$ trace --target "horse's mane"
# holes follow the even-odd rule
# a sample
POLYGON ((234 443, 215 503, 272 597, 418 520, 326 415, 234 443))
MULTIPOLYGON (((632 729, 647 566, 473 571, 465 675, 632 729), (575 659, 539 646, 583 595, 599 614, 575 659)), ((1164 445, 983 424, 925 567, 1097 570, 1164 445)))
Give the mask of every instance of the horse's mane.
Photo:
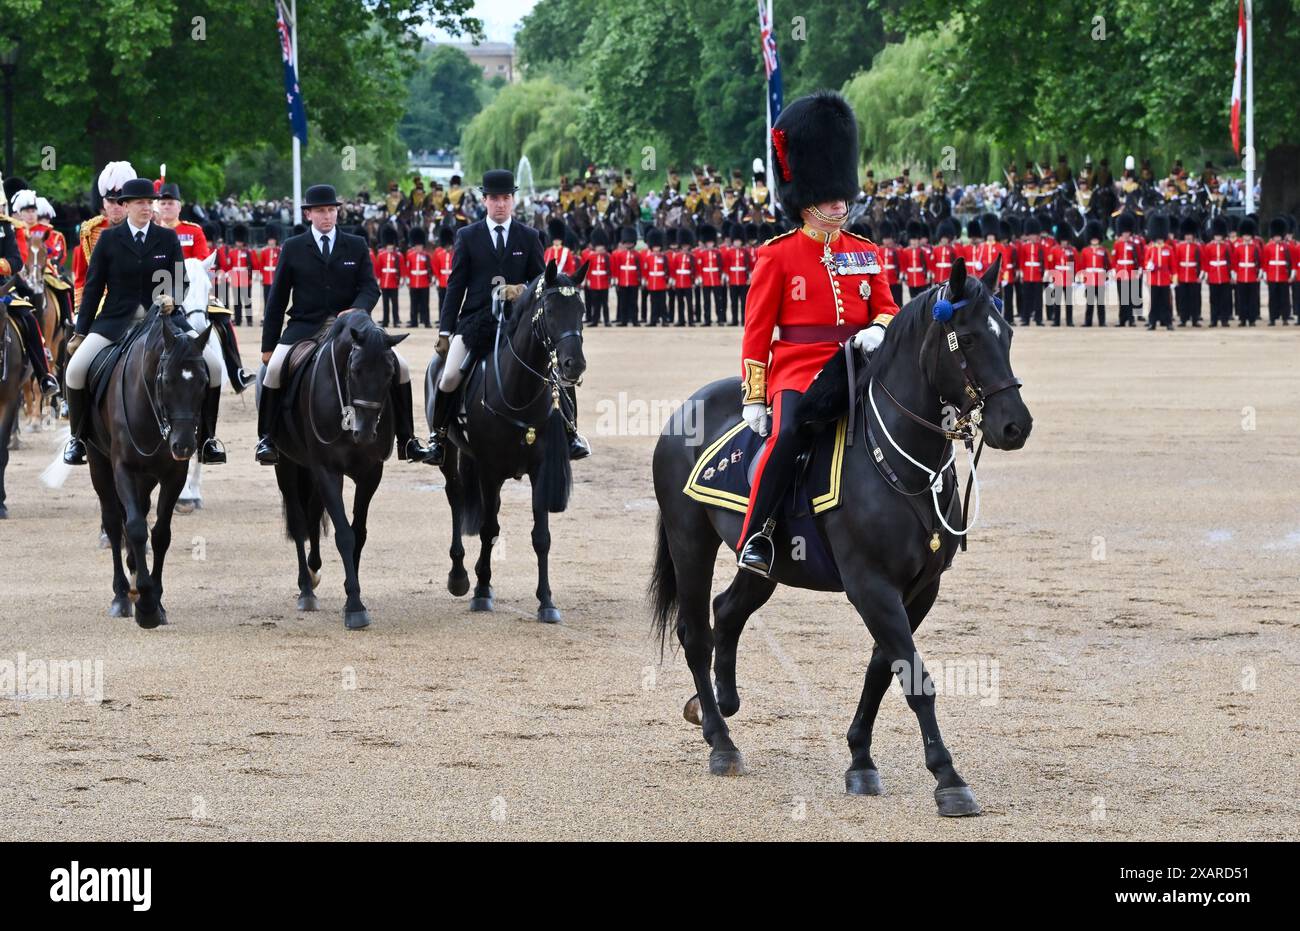
POLYGON ((365 346, 376 340, 382 340, 385 332, 368 314, 358 313, 338 315, 332 324, 328 335, 331 339, 347 335, 356 345, 365 346))
POLYGON ((918 345, 922 332, 928 323, 926 310, 930 306, 933 289, 928 290, 909 301, 901 308, 887 328, 887 336, 872 356, 871 364, 874 371, 882 371, 900 351, 904 344, 910 347, 918 345))

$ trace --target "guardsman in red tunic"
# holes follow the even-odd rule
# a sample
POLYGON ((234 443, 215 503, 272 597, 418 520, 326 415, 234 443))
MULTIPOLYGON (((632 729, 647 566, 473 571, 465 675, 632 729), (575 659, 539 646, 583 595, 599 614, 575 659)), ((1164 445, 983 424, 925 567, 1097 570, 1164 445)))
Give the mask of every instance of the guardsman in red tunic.
POLYGON ((588 325, 599 326, 602 318, 605 326, 610 326, 608 301, 611 273, 611 256, 607 250, 608 238, 603 229, 596 227, 591 234, 589 248, 582 252, 580 261, 588 263, 588 270, 583 282, 586 317, 588 325))
POLYGON ((1198 240, 1199 227, 1195 219, 1186 216, 1180 223, 1180 241, 1174 245, 1174 283, 1175 301, 1180 327, 1186 327, 1189 323, 1194 327, 1201 327, 1201 283, 1205 278, 1201 269, 1201 245, 1198 240))
POLYGON ((979 217, 978 224, 973 219, 970 225, 976 227, 971 233, 972 245, 967 265, 972 274, 982 275, 1001 256, 1002 251, 997 239, 998 218, 990 213, 979 217))
POLYGON ((1174 247, 1169 238, 1169 219, 1164 215, 1154 214, 1148 224, 1149 244, 1146 249, 1144 265, 1150 298, 1150 312, 1146 327, 1149 331, 1163 325, 1167 330, 1173 330, 1171 289, 1174 273, 1174 247))
POLYGON ((642 269, 641 274, 644 289, 649 298, 649 326, 671 325, 671 317, 668 312, 667 299, 669 284, 669 255, 664 251, 665 231, 661 229, 652 227, 646 233, 647 250, 642 253, 642 269))
POLYGON ((742 346, 742 417, 759 434, 772 433, 756 465, 747 513, 740 537, 738 566, 767 577, 776 557, 773 540, 776 514, 794 471, 796 459, 805 441, 795 417, 800 398, 821 370, 847 340, 868 354, 879 345, 898 307, 884 282, 879 248, 869 240, 841 231, 857 189, 858 143, 856 121, 848 104, 837 93, 819 92, 786 105, 772 130, 776 193, 787 217, 802 220, 802 227, 772 239, 760 248, 753 274, 742 346))
POLYGON ((576 273, 577 265, 576 253, 565 245, 566 233, 566 227, 564 221, 558 218, 553 218, 548 221, 547 227, 551 242, 544 253, 544 262, 548 263, 555 260, 558 273, 570 276, 576 273))
POLYGON ((737 326, 743 321, 745 300, 748 290, 751 267, 749 253, 744 244, 744 224, 736 223, 723 229, 730 244, 722 250, 723 261, 731 310, 731 326, 737 326))
POLYGON ((946 218, 939 223, 936 232, 938 242, 932 249, 930 255, 930 267, 932 271, 932 283, 937 284, 946 283, 950 277, 953 260, 958 257, 959 253, 954 241, 958 236, 958 232, 951 218, 946 218))
POLYGON ((1233 288, 1231 266, 1231 248, 1226 239, 1228 227, 1224 217, 1215 217, 1211 222, 1212 239, 1201 248, 1201 265, 1205 280, 1208 284, 1210 311, 1210 327, 1229 326, 1233 310, 1233 288))
POLYGON ((1113 244, 1111 260, 1118 292, 1119 312, 1119 326, 1135 326, 1134 308, 1141 298, 1138 288, 1139 277, 1143 262, 1142 246, 1134 236, 1136 221, 1131 213, 1120 214, 1115 224, 1119 235, 1113 244))
POLYGON ((908 287, 908 299, 914 299, 921 293, 928 289, 931 277, 927 252, 921 243, 926 233, 924 225, 917 221, 910 221, 907 228, 908 246, 900 250, 899 259, 903 278, 908 287))
POLYGON ((1086 224, 1084 237, 1088 244, 1079 252, 1076 276, 1084 285, 1085 308, 1084 328, 1093 326, 1094 307, 1097 313, 1098 326, 1105 327, 1106 295, 1110 266, 1110 258, 1102 243, 1103 230, 1099 221, 1091 220, 1086 224))
POLYGON ((1291 306, 1297 317, 1297 323, 1300 324, 1300 241, 1296 238, 1297 225, 1295 217, 1287 214, 1286 218, 1288 229, 1286 240, 1289 249, 1292 268, 1294 272, 1291 287, 1291 306))
POLYGON ((1243 219, 1238 229, 1239 234, 1231 249, 1231 266, 1235 284, 1236 309, 1240 326, 1254 326, 1259 318, 1259 282, 1262 275, 1262 254, 1256 238, 1258 228, 1254 219, 1248 216, 1243 219))
POLYGON ((1013 322, 1017 296, 1017 277, 1018 247, 1016 229, 1009 220, 998 220, 997 225, 998 237, 1002 260, 1000 274, 1000 291, 1003 302, 1003 316, 1009 322, 1013 322))
POLYGON ((438 227, 438 239, 439 245, 432 252, 434 282, 436 287, 439 304, 439 313, 441 313, 445 300, 449 279, 453 264, 455 232, 449 227, 444 225, 438 227))
POLYGON ((701 225, 699 231, 700 245, 694 252, 695 265, 701 290, 701 309, 704 326, 712 326, 712 315, 716 314, 718 326, 723 326, 726 322, 726 305, 727 297, 726 288, 723 282, 724 260, 721 251, 716 245, 717 231, 713 226, 707 223, 701 225))
POLYGON ((393 327, 400 327, 400 319, 398 299, 402 275, 402 255, 397 249, 398 236, 396 228, 386 223, 381 232, 381 248, 373 258, 375 275, 380 288, 383 305, 382 327, 390 326, 390 311, 393 327))
POLYGON ((620 232, 619 248, 612 253, 611 258, 613 280, 616 288, 617 305, 616 314, 617 327, 640 326, 637 316, 638 291, 641 283, 641 260, 636 250, 637 234, 633 227, 623 227, 620 232))
POLYGON ((977 277, 982 274, 983 266, 976 267, 976 251, 983 238, 979 218, 972 218, 966 225, 967 242, 957 242, 954 247, 957 256, 964 260, 969 273, 977 277))
POLYGON ((281 232, 279 225, 275 223, 268 223, 266 227, 267 244, 256 253, 255 267, 261 282, 264 309, 269 300, 269 294, 279 262, 282 248, 280 244, 281 232))
POLYGON ((1263 246, 1262 258, 1269 297, 1269 325, 1274 326, 1278 320, 1288 326, 1291 313, 1290 300, 1290 283, 1296 278, 1290 256, 1290 247, 1284 239, 1288 232, 1287 221, 1279 215, 1270 221, 1270 241, 1263 246))
POLYGON ((1064 308, 1065 326, 1073 327, 1073 310, 1072 303, 1078 258, 1078 251, 1064 234, 1050 251, 1048 258, 1050 274, 1049 307, 1053 326, 1061 326, 1061 310, 1064 308))
POLYGON ((675 242, 677 249, 669 251, 669 268, 671 285, 669 313, 671 317, 675 304, 677 320, 675 326, 695 326, 695 315, 692 300, 692 291, 695 275, 695 262, 691 251, 695 238, 689 229, 678 228, 674 239, 670 240, 670 245, 675 242))
POLYGON ((431 328, 429 308, 429 298, 430 288, 433 281, 433 257, 427 249, 427 233, 422 225, 413 226, 408 235, 410 245, 403 257, 403 276, 407 279, 411 305, 408 328, 415 328, 422 325, 426 328, 431 328))
POLYGON ((1024 238, 1016 245, 1019 313, 1021 325, 1028 325, 1031 320, 1038 326, 1044 326, 1042 306, 1044 275, 1047 268, 1047 252, 1040 238, 1041 226, 1037 218, 1030 216, 1024 220, 1024 238))
POLYGON ((879 244, 877 248, 882 264, 881 283, 887 287, 896 305, 901 306, 904 298, 901 274, 900 251, 895 241, 896 229, 893 223, 885 218, 879 222, 878 233, 879 244))
POLYGON ((234 311, 236 327, 242 323, 252 327, 253 321, 251 294, 251 279, 254 262, 253 251, 247 246, 248 232, 247 226, 241 223, 233 225, 234 244, 225 248, 217 261, 224 275, 227 287, 228 304, 234 311))

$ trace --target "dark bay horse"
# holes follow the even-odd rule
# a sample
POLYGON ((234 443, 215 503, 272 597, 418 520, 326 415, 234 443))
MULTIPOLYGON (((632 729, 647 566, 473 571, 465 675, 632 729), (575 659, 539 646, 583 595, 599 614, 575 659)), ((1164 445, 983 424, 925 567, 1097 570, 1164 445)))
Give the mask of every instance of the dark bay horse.
MULTIPOLYGON (((464 429, 454 423, 448 434, 450 441, 442 468, 452 517, 451 569, 447 589, 458 598, 469 590, 461 532, 480 535, 481 547, 470 611, 494 610, 490 557, 500 530, 498 519, 501 488, 506 480, 529 476, 532 492, 533 527, 532 541, 538 564, 538 621, 553 623, 562 620, 550 590, 548 562, 551 539, 548 514, 566 510, 572 480, 565 421, 573 417, 566 390, 578 381, 586 368, 581 331, 585 312, 580 289, 588 266, 584 263, 572 278, 558 273, 552 260, 541 276, 529 283, 497 326, 496 343, 469 374, 463 387, 467 417, 464 429)), ((436 353, 426 373, 426 415, 432 420, 432 403, 442 360, 436 353)))
MULTIPOLYGON (((7 301, 0 301, 0 519, 7 518, 5 482, 5 473, 10 455, 10 443, 21 404, 23 387, 31 375, 32 368, 24 352, 18 330, 9 317, 7 301)), ((16 274, 0 285, 0 297, 5 297, 11 292, 16 280, 16 274)))
POLYGON ((359 593, 359 562, 367 536, 366 525, 369 506, 382 478, 384 462, 394 447, 394 415, 390 403, 391 386, 397 375, 397 360, 392 348, 408 335, 389 335, 366 314, 356 312, 339 315, 322 344, 302 366, 301 380, 286 381, 285 402, 288 406, 277 442, 281 458, 274 468, 284 502, 288 535, 295 541, 298 559, 299 611, 316 611, 319 607, 315 592, 322 562, 318 546, 325 513, 329 515, 345 575, 344 627, 360 630, 372 621, 359 593), (348 520, 343 494, 344 475, 355 481, 352 521, 348 520))
MULTIPOLYGON (((936 724, 933 688, 920 660, 912 635, 937 599, 940 574, 949 566, 963 531, 955 473, 947 468, 958 431, 970 437, 976 424, 991 447, 1012 451, 1024 445, 1033 423, 1010 367, 1011 329, 995 309, 996 261, 980 281, 967 277, 963 259, 957 259, 949 283, 918 296, 899 312, 870 361, 868 390, 855 443, 846 449, 842 475, 842 505, 815 518, 839 570, 847 595, 875 641, 859 705, 847 735, 853 759, 845 777, 848 793, 880 795, 880 781, 870 750, 874 720, 892 673, 898 674, 922 732, 926 765, 938 781, 935 795, 941 816, 979 813, 974 794, 958 774, 936 724), (941 427, 946 400, 959 409, 953 427, 941 427), (942 492, 932 490, 935 473, 944 473, 942 492), (872 452, 877 445, 884 454, 880 463, 872 452)), ((709 625, 709 598, 716 553, 724 541, 734 552, 744 515, 704 506, 681 493, 698 454, 679 411, 670 421, 654 452, 653 475, 660 511, 656 555, 650 589, 655 629, 662 645, 672 624, 685 652, 698 694, 687 703, 686 718, 702 725, 714 775, 740 774, 744 766, 724 720, 740 708, 735 676, 737 643, 747 619, 769 599, 778 584, 813 587, 788 533, 779 527, 776 539, 777 560, 771 579, 739 569, 730 586, 713 601, 714 623, 709 625), (716 683, 708 680, 711 660, 716 683)), ((687 401, 708 438, 739 422, 740 380, 733 378, 709 384, 687 401)))
POLYGON ((208 368, 202 354, 212 329, 196 333, 179 329, 183 316, 170 305, 153 305, 140 326, 144 328, 116 360, 101 397, 89 410, 90 423, 86 432, 89 473, 101 505, 101 525, 108 538, 114 561, 113 585, 114 597, 108 613, 115 618, 132 616, 132 600, 138 625, 149 630, 168 621, 163 604, 163 566, 171 539, 171 522, 175 505, 185 483, 190 457, 197 451, 203 402, 208 386, 208 368), (149 502, 155 488, 159 490, 152 536, 153 566, 147 564, 149 502), (133 575, 129 583, 123 568, 122 549, 125 535, 126 565, 133 575))

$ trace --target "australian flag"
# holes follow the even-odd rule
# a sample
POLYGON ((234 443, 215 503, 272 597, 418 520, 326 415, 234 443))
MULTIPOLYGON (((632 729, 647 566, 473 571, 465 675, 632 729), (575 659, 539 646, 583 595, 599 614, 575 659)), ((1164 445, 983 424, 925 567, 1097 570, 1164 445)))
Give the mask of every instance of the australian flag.
POLYGON ((769 13, 768 0, 757 0, 760 26, 762 54, 768 90, 768 101, 771 123, 775 123, 782 109, 783 101, 781 73, 778 54, 769 13))
POLYGON ((288 26, 283 3, 277 0, 277 24, 283 61, 285 89, 288 113, 293 133, 305 147, 307 140, 307 120, 303 101, 293 61, 293 38, 288 26))

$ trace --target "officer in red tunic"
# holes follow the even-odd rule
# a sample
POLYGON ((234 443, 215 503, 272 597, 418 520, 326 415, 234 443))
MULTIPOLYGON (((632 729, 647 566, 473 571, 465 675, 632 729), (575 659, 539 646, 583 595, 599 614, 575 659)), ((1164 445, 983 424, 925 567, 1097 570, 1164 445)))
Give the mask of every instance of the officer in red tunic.
POLYGON ((1149 243, 1145 251, 1145 267, 1150 303, 1150 312, 1146 327, 1149 331, 1163 325, 1167 330, 1173 330, 1171 291, 1174 272, 1173 254, 1175 249, 1169 239, 1169 220, 1165 215, 1155 214, 1150 219, 1148 226, 1149 243))
POLYGON ((383 306, 382 327, 390 326, 390 312, 393 327, 400 327, 400 318, 398 300, 402 274, 402 257, 397 248, 398 237, 396 228, 386 224, 381 230, 381 249, 373 258, 375 275, 380 288, 383 306))
POLYGON ((1194 327, 1201 327, 1201 283, 1206 279, 1201 269, 1201 245, 1197 238, 1199 230, 1196 220, 1190 217, 1184 217, 1180 225, 1181 240, 1174 247, 1174 281, 1175 301, 1180 327, 1186 327, 1189 323, 1194 327))
POLYGON ((608 238, 603 229, 598 227, 592 230, 589 247, 581 253, 581 261, 587 263, 588 270, 583 282, 586 313, 586 321, 589 325, 596 326, 600 325, 602 317, 605 327, 610 326, 608 301, 611 273, 611 256, 607 250, 608 238))
POLYGON ((802 220, 803 226, 766 242, 759 251, 753 274, 742 346, 742 416, 751 429, 766 435, 770 418, 772 435, 756 465, 748 512, 740 537, 739 567, 767 576, 773 566, 775 517, 805 439, 795 419, 799 398, 846 340, 868 354, 878 346, 898 307, 884 282, 880 250, 873 242, 841 231, 857 191, 858 136, 855 118, 847 102, 835 93, 822 91, 795 101, 783 109, 772 131, 776 173, 776 194, 787 218, 802 220))
POLYGON ((1259 282, 1262 275, 1262 252, 1256 238, 1258 228, 1254 219, 1248 216, 1242 220, 1238 230, 1239 235, 1231 249, 1231 265, 1234 281, 1236 309, 1239 327, 1254 326, 1259 318, 1259 282))
POLYGON ((1210 310, 1210 327, 1229 326, 1232 317, 1233 303, 1231 264, 1231 249, 1226 239, 1228 227, 1224 217, 1215 217, 1211 222, 1212 239, 1201 248, 1201 265, 1204 278, 1208 285, 1210 310))
POLYGON ((1095 308, 1099 327, 1105 327, 1106 293, 1110 270, 1110 258, 1102 243, 1103 232, 1101 224, 1095 220, 1090 220, 1086 225, 1084 235, 1087 245, 1079 252, 1076 276, 1084 285, 1085 310, 1084 327, 1092 327, 1095 308))
POLYGON ((613 279, 616 287, 617 306, 616 313, 617 327, 640 326, 637 314, 638 291, 641 283, 641 260, 635 248, 637 240, 636 230, 631 227, 623 227, 620 233, 619 248, 612 253, 611 258, 613 279))
POLYGON ((403 257, 403 276, 407 279, 411 305, 408 328, 415 328, 422 325, 426 328, 431 328, 429 297, 430 289, 433 279, 433 257, 427 248, 427 235, 423 226, 414 226, 408 234, 410 246, 403 257))
POLYGON ((1290 284, 1295 275, 1291 262, 1289 245, 1284 239, 1288 232, 1287 222, 1282 216, 1276 216, 1269 222, 1270 241, 1263 246, 1262 257, 1269 298, 1269 326, 1275 326, 1278 320, 1288 326, 1291 314, 1290 299, 1290 284))
POLYGON ((693 252, 701 291, 701 309, 704 326, 712 326, 712 316, 716 314, 718 326, 726 325, 726 288, 723 282, 724 262, 721 251, 716 245, 717 231, 713 226, 706 223, 699 227, 700 246, 693 252))

